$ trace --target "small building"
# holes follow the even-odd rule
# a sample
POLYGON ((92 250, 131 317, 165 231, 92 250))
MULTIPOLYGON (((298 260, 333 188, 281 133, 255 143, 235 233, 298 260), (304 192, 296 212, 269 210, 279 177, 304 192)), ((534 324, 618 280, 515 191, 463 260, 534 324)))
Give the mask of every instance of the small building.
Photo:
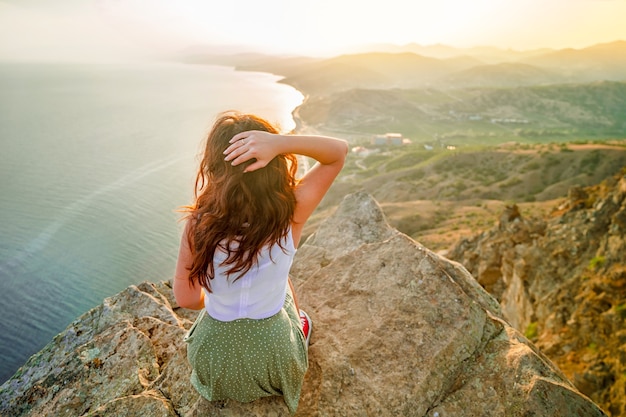
POLYGON ((371 154, 379 152, 379 150, 377 149, 369 149, 362 146, 357 146, 352 148, 352 153, 359 157, 366 157, 370 155, 371 154))
POLYGON ((399 133, 387 133, 384 135, 377 135, 373 138, 372 143, 374 145, 403 145, 403 135, 399 133))

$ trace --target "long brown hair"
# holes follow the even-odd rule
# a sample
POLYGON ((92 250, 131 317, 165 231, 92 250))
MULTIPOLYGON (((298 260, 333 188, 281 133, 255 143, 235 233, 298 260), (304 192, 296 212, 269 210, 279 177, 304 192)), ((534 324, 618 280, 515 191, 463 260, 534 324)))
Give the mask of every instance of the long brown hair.
POLYGON ((278 244, 284 250, 283 242, 288 233, 296 203, 294 192, 297 160, 293 154, 279 155, 263 168, 245 174, 243 169, 255 160, 233 167, 230 162, 224 160, 224 152, 233 136, 243 131, 256 130, 278 133, 271 124, 257 116, 235 112, 226 112, 218 117, 207 137, 204 153, 196 178, 195 203, 184 208, 191 223, 187 238, 192 249, 193 260, 190 272, 190 284, 199 284, 211 292, 210 280, 214 278, 215 272, 213 260, 216 250, 224 250, 228 256, 222 265, 228 266, 227 273, 238 279, 251 269, 256 263, 259 252, 266 245, 278 244), (232 248, 230 242, 238 243, 232 248))

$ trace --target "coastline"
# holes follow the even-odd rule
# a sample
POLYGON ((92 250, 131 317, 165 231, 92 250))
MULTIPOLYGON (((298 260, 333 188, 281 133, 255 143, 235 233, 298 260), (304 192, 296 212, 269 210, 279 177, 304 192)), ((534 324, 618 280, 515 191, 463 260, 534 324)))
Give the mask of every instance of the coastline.
POLYGON ((245 73, 261 73, 273 76, 279 78, 274 82, 277 84, 282 84, 290 87, 302 95, 303 98, 301 103, 292 110, 290 114, 295 126, 295 127, 287 133, 292 134, 321 134, 318 130, 306 124, 301 117, 299 113, 301 107, 309 100, 310 95, 301 91, 295 86, 284 81, 286 79, 286 75, 268 71, 244 68, 237 65, 225 63, 192 63, 195 65, 202 65, 219 66, 231 68, 235 71, 245 73))
POLYGON ((55 159, 37 139, 43 137, 35 124, 25 125, 19 117, 5 124, 8 142, 3 157, 11 163, 2 164, 4 174, 19 177, 7 190, 5 210, 8 227, 4 229, 2 256, 8 261, 28 250, 33 260, 17 264, 0 265, 3 295, 0 300, 7 310, 0 324, 4 336, 0 352, 3 356, 0 384, 10 380, 21 367, 71 322, 106 298, 147 276, 157 280, 166 279, 175 259, 179 237, 176 209, 180 202, 188 202, 188 169, 213 115, 229 106, 220 103, 225 98, 235 107, 255 102, 264 105, 289 128, 297 122, 291 114, 301 98, 300 92, 276 85, 277 76, 268 72, 248 71, 253 81, 245 84, 230 83, 233 71, 240 71, 233 67, 214 72, 166 61, 147 68, 125 65, 113 72, 105 70, 94 80, 92 66, 86 74, 81 68, 61 66, 54 72, 42 72, 40 67, 15 73, 14 89, 5 91, 7 101, 28 93, 35 104, 68 99, 61 113, 54 118, 46 105, 19 106, 28 100, 16 101, 15 110, 26 118, 37 117, 47 126, 49 136, 64 145, 66 126, 72 126, 72 137, 86 148, 82 160, 96 159, 98 164, 89 165, 91 172, 101 173, 99 182, 86 182, 90 176, 80 174, 81 165, 73 163, 72 157, 55 159), (47 162, 54 168, 72 166, 80 175, 48 176, 36 169, 18 175, 20 157, 32 148, 29 158, 47 162), (36 188, 24 187, 24 181, 43 185, 49 178, 55 180, 54 187, 40 190, 44 204, 22 211, 21 216, 33 220, 23 225, 12 206, 22 204, 36 188), (33 303, 32 287, 55 295, 55 303, 49 306, 33 303), (124 221, 116 220, 129 200, 139 199, 136 213, 124 216, 124 221), (130 87, 115 94, 97 94, 120 85, 130 87), (88 152, 90 146, 99 146, 111 154, 88 152), (66 120, 74 104, 79 120, 66 120), (36 84, 28 79, 39 80, 42 88, 28 90, 27 86, 36 84), (143 141, 158 145, 145 153, 143 141), (176 151, 190 156, 183 161, 178 161, 176 151), (89 92, 67 97, 69 90, 89 92), (50 80, 55 81, 52 92, 45 89, 50 80), (150 104, 133 113, 135 104, 150 104), (147 219, 139 213, 155 212, 147 219), (19 229, 21 235, 15 236, 12 229, 19 229), (79 101, 83 97, 96 98, 89 101, 79 101), (28 145, 17 138, 29 138, 28 145), (77 245, 76 235, 85 241, 77 245), (175 88, 165 92, 161 86, 175 88), (80 128, 92 124, 87 132, 80 128), (243 92, 239 95, 232 94, 235 89, 243 92), (53 190, 54 198, 45 197, 53 190), (94 215, 94 207, 102 208, 94 215), (209 103, 215 98, 218 105, 209 103), (144 70, 151 71, 146 78, 144 70))
POLYGON ((316 135, 321 133, 318 130, 306 124, 303 120, 300 115, 300 110, 303 105, 308 101, 310 95, 303 95, 304 97, 302 103, 293 110, 291 114, 295 124, 295 128, 293 129, 293 133, 298 134, 309 134, 316 135))

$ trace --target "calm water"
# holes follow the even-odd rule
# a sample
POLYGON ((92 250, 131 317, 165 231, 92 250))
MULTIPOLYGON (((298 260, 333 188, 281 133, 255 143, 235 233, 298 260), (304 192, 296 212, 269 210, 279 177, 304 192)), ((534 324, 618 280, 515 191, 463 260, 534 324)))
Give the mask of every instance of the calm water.
POLYGON ((276 83, 278 78, 268 74, 236 72, 229 68, 172 64, 113 65, 5 64, 0 64, 0 384, 9 378, 31 355, 39 350, 78 316, 131 284, 169 279, 173 274, 180 232, 178 207, 190 202, 200 143, 219 111, 231 109, 257 113, 288 130, 294 127, 290 112, 301 103, 302 95, 291 87, 276 83))

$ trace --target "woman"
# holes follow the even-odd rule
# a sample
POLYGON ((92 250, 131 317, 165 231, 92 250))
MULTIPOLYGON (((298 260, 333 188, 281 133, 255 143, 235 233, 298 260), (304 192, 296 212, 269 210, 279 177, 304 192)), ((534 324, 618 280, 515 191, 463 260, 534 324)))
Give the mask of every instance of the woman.
POLYGON ((236 113, 225 113, 218 118, 208 136, 204 153, 196 180, 195 203, 187 208, 186 223, 181 242, 174 283, 175 300, 182 308, 203 309, 184 339, 188 342, 188 358, 192 368, 191 382, 201 395, 210 400, 233 399, 242 402, 249 402, 265 396, 282 395, 291 413, 295 414, 308 361, 307 350, 312 323, 306 313, 300 311, 288 273, 306 221, 317 206, 342 168, 347 152, 347 143, 342 140, 321 136, 281 135, 270 124, 256 116, 236 113), (296 180, 297 163, 295 153, 309 157, 318 161, 301 179, 296 180))

